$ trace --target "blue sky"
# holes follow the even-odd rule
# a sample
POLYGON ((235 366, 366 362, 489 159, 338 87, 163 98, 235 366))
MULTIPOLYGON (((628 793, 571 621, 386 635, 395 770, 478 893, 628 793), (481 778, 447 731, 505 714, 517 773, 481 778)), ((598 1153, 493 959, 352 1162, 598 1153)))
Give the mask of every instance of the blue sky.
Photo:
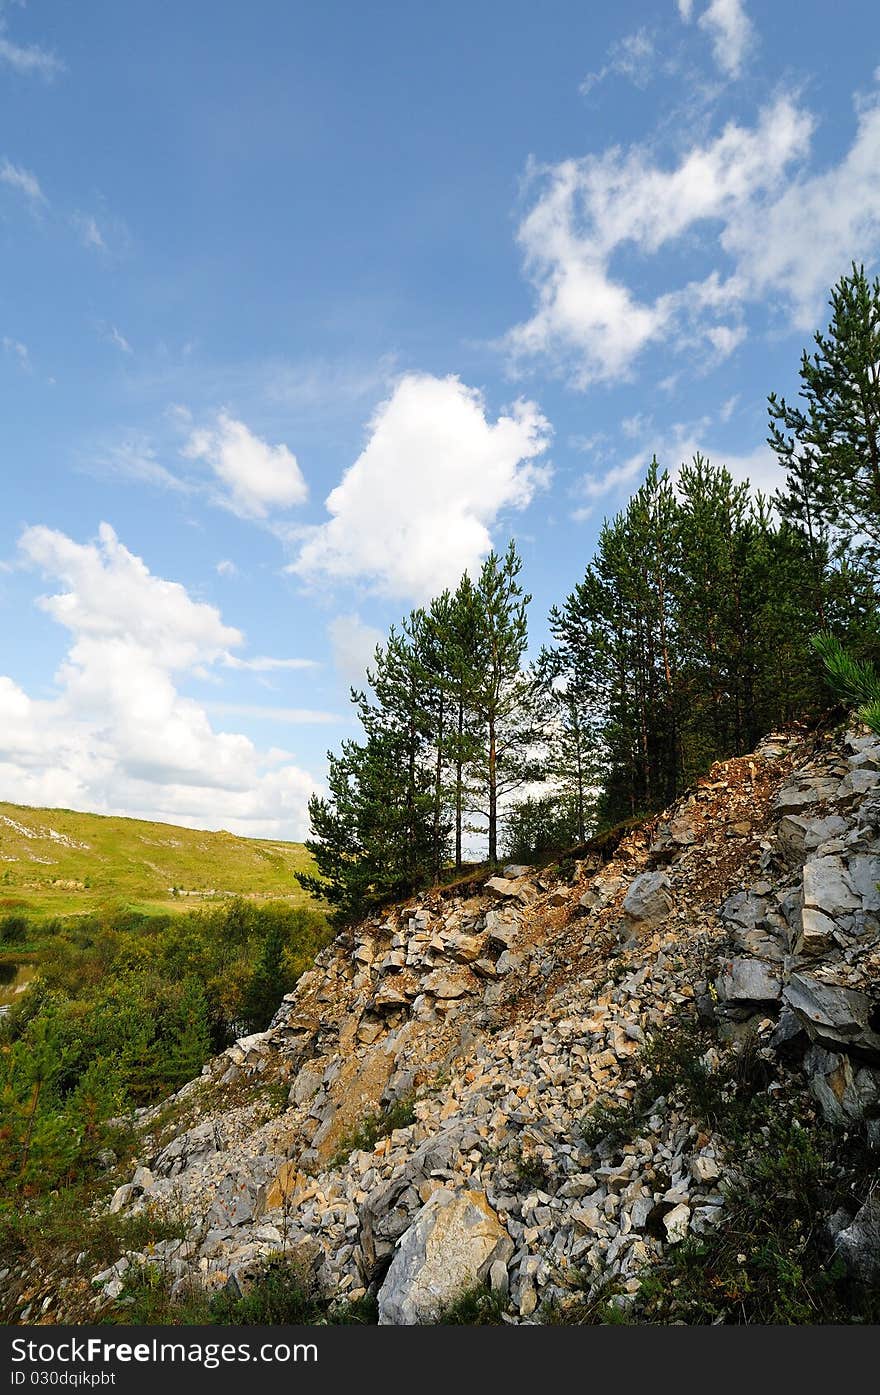
POLYGON ((546 637, 546 612, 581 579, 603 517, 623 504, 653 452, 672 471, 698 448, 769 489, 779 481, 765 442, 767 391, 794 392, 800 351, 826 319, 827 290, 854 258, 875 268, 880 250, 880 20, 875 4, 740 0, 656 0, 615 4, 481 0, 447 3, 132 3, 0 0, 0 389, 4 506, 0 515, 0 798, 295 838, 307 831, 306 799, 325 777, 324 751, 353 732, 346 691, 389 624, 514 535, 524 556, 535 647, 546 637))

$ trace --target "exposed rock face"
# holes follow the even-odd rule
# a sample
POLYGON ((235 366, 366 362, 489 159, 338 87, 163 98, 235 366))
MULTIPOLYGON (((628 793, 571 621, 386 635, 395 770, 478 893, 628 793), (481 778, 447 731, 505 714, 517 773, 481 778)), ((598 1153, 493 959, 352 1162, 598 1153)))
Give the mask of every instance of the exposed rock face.
POLYGON ((436 1320, 442 1306, 485 1279, 494 1264, 506 1265, 513 1252, 513 1243, 483 1194, 472 1190, 454 1193, 440 1189, 432 1194, 398 1242, 390 1268, 378 1296, 380 1324, 409 1325, 436 1320))
MULTIPOLYGON (((880 741, 858 731, 843 740, 774 734, 747 757, 720 763, 665 815, 623 837, 611 852, 576 864, 570 881, 512 866, 450 898, 432 892, 366 921, 327 948, 281 1006, 270 1029, 236 1043, 175 1097, 173 1130, 160 1133, 162 1109, 140 1114, 141 1166, 116 1189, 115 1209, 168 1208, 191 1219, 187 1238, 159 1242, 146 1261, 163 1267, 170 1285, 245 1286, 255 1267, 278 1251, 307 1257, 326 1292, 350 1298, 379 1293, 383 1322, 425 1321, 460 1288, 482 1281, 508 1296, 510 1321, 539 1322, 546 1301, 570 1302, 573 1275, 588 1271, 615 1281, 623 1301, 667 1246, 706 1231, 722 1216, 728 1161, 723 1141, 660 1096, 625 1146, 586 1143, 581 1121, 593 1104, 626 1105, 633 1097, 639 1047, 677 1016, 698 1011, 727 1039, 753 1035, 768 1072, 785 1070, 811 1090, 825 1117, 843 1125, 880 1111, 880 741), (412 1104, 405 1126, 381 1131, 374 1147, 356 1147, 358 1129, 395 1101, 412 1104)), ((864 1222, 847 1214, 838 1227, 841 1253, 866 1273, 864 1222)), ((122 1276, 111 1265, 90 1303, 97 1315, 122 1276)), ((61 1298, 49 1316, 65 1317, 61 1298)))
POLYGON ((880 1281, 880 1195, 874 1194, 859 1210, 851 1225, 838 1233, 835 1250, 843 1259, 855 1279, 862 1284, 869 1285, 880 1281))

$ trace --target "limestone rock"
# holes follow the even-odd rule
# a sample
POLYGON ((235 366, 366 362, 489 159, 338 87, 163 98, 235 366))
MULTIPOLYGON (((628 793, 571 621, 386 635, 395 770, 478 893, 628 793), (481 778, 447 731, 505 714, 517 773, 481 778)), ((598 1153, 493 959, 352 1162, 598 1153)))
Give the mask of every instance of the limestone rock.
POLYGON ((660 871, 651 871, 640 874, 632 881, 623 903, 623 911, 627 926, 638 934, 646 934, 666 920, 673 906, 670 877, 665 873, 660 871))
POLYGON ((857 1213, 851 1225, 838 1233, 835 1245, 835 1252, 842 1257, 853 1277, 864 1285, 876 1284, 880 1278, 880 1195, 874 1193, 857 1213))
POLYGON ((831 1045, 855 1047, 880 1055, 880 1034, 871 1026, 875 1020, 876 1004, 864 993, 825 981, 804 973, 792 973, 783 993, 784 1000, 800 1019, 813 1039, 831 1045))
POLYGON ((663 1223, 669 1243, 676 1243, 686 1238, 690 1223, 690 1208, 681 1201, 663 1216, 663 1223))
POLYGON ((847 1054, 829 1051, 818 1045, 813 1045, 804 1057, 804 1068, 810 1082, 810 1089, 819 1104, 825 1118, 831 1123, 845 1124, 873 1113, 880 1102, 880 1072, 853 1061, 847 1054))
POLYGON ((833 919, 857 908, 860 903, 841 858, 836 856, 827 856, 814 859, 804 865, 803 874, 804 905, 819 909, 833 919))
POLYGON ((378 1296, 380 1325, 412 1325, 435 1320, 442 1307, 467 1289, 483 1281, 495 1262, 508 1262, 513 1253, 513 1243, 483 1193, 469 1190, 457 1193, 438 1189, 421 1209, 398 1242, 390 1268, 378 1296))
POLYGON ((772 1003, 778 1001, 783 990, 778 966, 757 959, 738 957, 727 962, 717 984, 719 998, 726 1003, 772 1003))

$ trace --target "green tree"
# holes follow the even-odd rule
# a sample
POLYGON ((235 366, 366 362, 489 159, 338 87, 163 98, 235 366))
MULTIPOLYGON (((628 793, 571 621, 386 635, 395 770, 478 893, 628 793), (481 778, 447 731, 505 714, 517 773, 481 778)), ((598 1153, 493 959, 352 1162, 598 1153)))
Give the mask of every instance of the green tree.
POLYGON ((242 1018, 251 1032, 258 1032, 267 1029, 284 995, 292 987, 291 978, 286 961, 287 938, 283 926, 278 922, 271 924, 263 940, 259 955, 243 996, 242 1007, 242 1018))
POLYGON ((871 661, 858 659, 848 652, 839 639, 830 633, 824 632, 813 637, 813 647, 822 660, 830 685, 841 700, 856 708, 856 716, 874 732, 880 736, 880 675, 871 661))
POLYGON ((483 565, 476 586, 478 668, 469 702, 480 730, 480 742, 470 763, 479 802, 476 811, 486 818, 489 863, 498 861, 499 802, 540 774, 539 749, 543 739, 546 720, 543 687, 536 675, 523 668, 528 639, 526 610, 531 599, 518 583, 522 564, 512 541, 503 558, 492 551, 483 565))
POLYGON ((839 558, 845 555, 866 565, 876 578, 880 564, 880 280, 869 281, 862 266, 853 263, 851 274, 843 276, 831 292, 831 320, 826 334, 816 332, 814 353, 802 353, 799 395, 804 405, 790 404, 773 393, 769 397, 770 434, 768 440, 787 472, 787 484, 777 497, 781 514, 803 529, 809 541, 819 619, 825 622, 827 552, 839 558))

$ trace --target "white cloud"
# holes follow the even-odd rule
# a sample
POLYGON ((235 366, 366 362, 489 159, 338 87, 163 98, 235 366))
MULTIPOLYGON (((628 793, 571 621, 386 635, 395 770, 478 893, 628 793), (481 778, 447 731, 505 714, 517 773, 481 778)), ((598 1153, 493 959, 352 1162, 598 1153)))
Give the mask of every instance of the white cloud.
POLYGON ((4 352, 15 359, 21 368, 27 371, 31 371, 31 362, 28 348, 24 343, 8 336, 3 336, 2 345, 4 352))
POLYGON ((5 34, 5 26, 0 19, 0 63, 4 63, 22 75, 36 75, 50 80, 60 72, 64 71, 65 65, 55 54, 35 44, 19 45, 8 39, 5 34))
POLYGON ((745 205, 735 209, 721 235, 721 246, 734 259, 748 296, 757 300, 775 293, 784 299, 795 327, 807 331, 816 327, 816 318, 826 301, 829 288, 849 269, 851 260, 872 262, 880 249, 880 101, 860 107, 854 141, 839 163, 824 171, 803 173, 751 209, 745 205))
POLYGON ((335 616, 328 628, 335 667, 345 682, 352 686, 361 687, 365 681, 366 670, 373 665, 376 646, 385 642, 385 635, 379 630, 364 623, 356 613, 335 616))
POLYGON ((108 340, 123 352, 128 355, 133 354, 133 349, 129 342, 116 326, 108 326, 106 336, 108 340))
MULTIPOLYGON (((584 521, 593 516, 601 500, 607 500, 605 507, 618 507, 620 498, 629 496, 641 483, 652 456, 656 454, 659 464, 675 480, 682 463, 690 462, 698 452, 718 466, 726 466, 736 482, 750 482, 753 491, 772 495, 784 482, 784 473, 769 445, 761 444, 748 451, 727 451, 719 445, 717 427, 712 417, 707 416, 695 422, 675 423, 660 433, 646 431, 640 448, 620 458, 613 458, 609 466, 583 473, 573 491, 578 503, 572 514, 574 521, 584 521)), ((718 422, 723 425, 729 420, 728 401, 718 412, 718 422)))
POLYGON ((20 802, 65 804, 70 807, 166 819, 195 826, 224 827, 240 832, 301 837, 307 828, 306 803, 316 786, 311 776, 293 764, 281 763, 277 752, 261 753, 245 735, 214 730, 204 706, 178 692, 177 679, 219 662, 244 641, 240 631, 225 624, 215 607, 193 600, 182 585, 152 575, 142 560, 128 551, 105 523, 96 542, 84 545, 45 527, 28 528, 19 540, 22 562, 40 569, 56 589, 39 600, 40 607, 70 633, 69 648, 56 674, 57 696, 48 701, 32 699, 10 676, 0 677, 0 789, 20 802))
POLYGON ((316 660, 301 658, 280 658, 260 656, 249 659, 242 659, 228 653, 224 658, 224 663, 227 667, 261 673, 277 671, 295 671, 313 669, 320 666, 316 660))
POLYGON ((272 509, 286 509, 304 502, 309 492, 295 455, 283 444, 271 445, 251 432, 245 424, 221 411, 214 429, 198 429, 192 432, 183 451, 185 458, 207 462, 223 487, 222 502, 240 517, 261 520, 266 518, 272 509))
POLYGON ((178 477, 159 461, 155 450, 150 441, 138 436, 122 441, 84 461, 81 466, 85 472, 116 477, 150 485, 180 493, 190 493, 194 489, 191 483, 178 477))
MULTIPOLYGON (((628 377, 638 356, 661 339, 665 349, 699 349, 717 362, 743 341, 743 302, 760 293, 756 264, 767 245, 767 213, 784 202, 785 177, 791 164, 807 155, 814 119, 788 98, 780 98, 764 109, 753 129, 730 122, 714 140, 692 146, 672 169, 663 169, 644 148, 611 149, 600 156, 569 160, 532 172, 541 185, 538 199, 518 230, 528 273, 538 295, 535 315, 509 332, 506 342, 515 363, 545 356, 580 386, 628 377), (715 225, 718 248, 732 257, 732 266, 649 296, 638 296, 613 269, 614 256, 623 251, 653 258, 708 225, 715 225)), ((790 243, 770 252, 770 259, 799 258, 790 243)), ((813 238, 807 224, 795 237, 795 247, 813 238)), ((792 239, 792 218, 785 216, 785 238, 792 239)), ((873 203, 879 197, 874 179, 873 203)))
POLYGON ((364 580, 382 594, 424 600, 447 585, 454 585, 464 571, 473 570, 492 547, 491 531, 503 509, 525 509, 549 477, 549 470, 535 461, 548 447, 551 428, 534 403, 521 401, 492 424, 481 393, 455 378, 410 374, 403 377, 372 419, 368 444, 325 501, 330 520, 310 530, 290 570, 307 580, 364 580))
POLYGON ((653 38, 644 27, 612 43, 607 52, 605 62, 599 70, 587 74, 580 86, 581 95, 587 95, 597 86, 609 77, 618 76, 626 78, 639 88, 646 86, 653 73, 655 65, 655 51, 653 38))
POLYGON ((22 194, 34 204, 44 204, 48 202, 43 192, 36 175, 23 167, 14 164, 5 157, 0 161, 0 182, 22 194))
MULTIPOLYGON (((708 34, 712 42, 713 56, 718 67, 729 77, 739 77, 744 61, 754 42, 754 28, 746 12, 742 0, 711 0, 698 18, 698 26, 708 34)), ((693 16, 693 0, 678 0, 679 14, 684 22, 689 23, 693 16)))
POLYGON ((96 219, 92 215, 76 212, 71 216, 71 221, 78 233, 84 247, 101 252, 106 252, 108 248, 105 239, 96 219))
POLYGON ((210 701, 205 704, 206 709, 217 714, 248 717, 257 719, 297 725, 336 724, 347 722, 351 719, 341 717, 337 714, 320 710, 210 701))

